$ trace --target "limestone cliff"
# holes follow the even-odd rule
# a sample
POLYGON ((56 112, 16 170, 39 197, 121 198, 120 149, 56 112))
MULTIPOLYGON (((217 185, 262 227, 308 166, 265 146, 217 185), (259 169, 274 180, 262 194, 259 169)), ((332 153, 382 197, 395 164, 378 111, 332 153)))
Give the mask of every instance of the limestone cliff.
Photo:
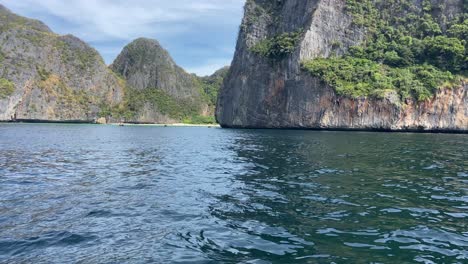
POLYGON ((155 40, 141 38, 127 45, 111 66, 107 67, 98 52, 76 37, 69 35, 62 36, 54 33, 42 22, 18 16, 0 5, 0 121, 92 122, 118 122, 122 121, 140 123, 170 123, 181 122, 210 123, 214 122, 214 111, 217 94, 227 69, 220 71, 211 76, 202 78, 186 72, 175 63, 167 51, 155 40))
MULTIPOLYGON (((269 128, 351 129, 390 130, 468 131, 468 83, 461 81, 455 87, 438 89, 429 99, 421 100, 410 98, 402 98, 393 91, 382 97, 362 96, 356 97, 341 95, 328 83, 304 70, 301 65, 305 61, 321 57, 342 56, 348 53, 351 47, 364 45, 368 39, 370 30, 362 23, 358 23, 348 9, 346 4, 357 1, 335 0, 281 0, 277 1, 257 0, 248 0, 245 6, 245 14, 240 30, 234 59, 219 96, 216 113, 217 120, 224 127, 269 128), (276 42, 282 41, 274 51, 276 42)), ((435 6, 444 5, 443 11, 431 11, 438 28, 442 32, 448 29, 444 22, 467 14, 462 0, 438 1, 412 0, 410 1, 395 1, 409 6, 401 9, 411 9, 421 13, 430 4, 435 6)))
POLYGON ((187 73, 175 63, 167 51, 160 45, 158 41, 144 38, 140 38, 127 45, 119 55, 110 67, 112 70, 121 75, 127 80, 127 84, 133 88, 141 90, 149 88, 157 88, 162 90, 171 96, 178 99, 188 99, 198 96, 198 91, 193 88, 193 75, 187 73))
MULTIPOLYGON (((202 119, 214 121, 214 104, 210 100, 208 92, 204 89, 206 85, 205 79, 186 72, 176 64, 169 54, 156 40, 140 38, 126 46, 110 67, 116 73, 124 78, 127 82, 126 98, 127 108, 126 120, 131 122, 146 123, 153 123, 190 122, 202 119)), ((217 94, 219 88, 214 91, 217 94)))
POLYGON ((124 84, 110 71, 97 51, 90 47, 86 43, 71 35, 60 36, 54 33, 42 22, 25 18, 14 14, 0 4, 0 121, 29 120, 60 121, 74 121, 91 122, 99 116, 102 105, 110 105, 119 104, 123 97, 124 84))

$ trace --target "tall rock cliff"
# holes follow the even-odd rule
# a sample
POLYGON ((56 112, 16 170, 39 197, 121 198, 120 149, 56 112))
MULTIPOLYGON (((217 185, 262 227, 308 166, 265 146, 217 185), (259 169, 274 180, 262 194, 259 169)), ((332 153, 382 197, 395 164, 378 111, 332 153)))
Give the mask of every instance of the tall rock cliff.
POLYGON ((111 66, 107 67, 98 52, 76 37, 69 35, 62 36, 54 33, 42 22, 18 16, 0 5, 0 121, 93 122, 103 117, 112 122, 124 121, 139 123, 173 123, 177 122, 210 123, 214 122, 214 110, 218 91, 227 70, 223 69, 211 76, 202 78, 186 72, 175 63, 168 53, 157 41, 143 38, 134 41, 126 47, 111 66))
POLYGON ((186 72, 176 64, 169 54, 156 40, 140 38, 126 46, 110 67, 116 73, 121 76, 127 81, 125 113, 125 119, 130 122, 147 123, 196 122, 214 122, 214 103, 210 99, 209 90, 204 89, 208 84, 205 79, 186 72))
POLYGON ((122 101, 124 84, 110 71, 97 51, 90 47, 86 43, 71 35, 60 36, 54 33, 42 22, 25 18, 14 14, 0 4, 0 121, 25 120, 68 121, 78 121, 89 122, 95 120, 99 115, 102 105, 116 105, 122 101))
POLYGON ((354 129, 460 131, 468 131, 468 84, 462 74, 466 69, 466 45, 467 13, 465 0, 442 1, 438 0, 357 1, 351 0, 248 0, 245 6, 245 14, 241 27, 234 59, 219 96, 216 113, 217 120, 224 127, 270 128, 354 129))

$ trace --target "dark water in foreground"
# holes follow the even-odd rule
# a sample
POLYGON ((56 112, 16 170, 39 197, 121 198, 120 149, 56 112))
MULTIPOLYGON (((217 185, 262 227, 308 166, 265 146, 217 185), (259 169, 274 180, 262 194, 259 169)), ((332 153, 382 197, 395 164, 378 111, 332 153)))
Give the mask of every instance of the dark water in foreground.
POLYGON ((295 131, 253 131, 194 128, 120 127, 81 125, 6 125, 0 125, 0 262, 7 263, 328 263, 468 263, 468 135, 364 133, 295 131))

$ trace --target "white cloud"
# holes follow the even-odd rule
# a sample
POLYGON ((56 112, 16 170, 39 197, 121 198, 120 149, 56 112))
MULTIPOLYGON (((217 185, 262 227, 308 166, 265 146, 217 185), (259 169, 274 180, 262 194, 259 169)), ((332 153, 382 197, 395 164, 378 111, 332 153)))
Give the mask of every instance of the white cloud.
POLYGON ((124 44, 140 37, 154 38, 165 44, 165 48, 170 51, 177 63, 195 73, 202 75, 210 74, 221 67, 229 64, 232 57, 235 44, 235 39, 241 19, 245 0, 0 0, 1 4, 21 15, 42 20, 59 34, 72 34, 95 46, 104 57, 107 63, 111 63, 120 51, 124 44))
POLYGON ((212 74, 216 71, 226 66, 230 66, 232 60, 228 59, 211 59, 207 61, 202 65, 194 67, 190 67, 185 70, 190 73, 195 73, 199 76, 208 76, 212 74))
POLYGON ((22 11, 26 13, 39 13, 44 12, 64 20, 76 26, 77 35, 91 41, 98 41, 106 39, 119 39, 126 40, 149 34, 172 34, 186 30, 191 23, 219 19, 216 23, 239 23, 238 15, 241 11, 244 0, 157 0, 134 0, 130 1, 118 0, 1 0, 0 2, 13 9, 22 11))

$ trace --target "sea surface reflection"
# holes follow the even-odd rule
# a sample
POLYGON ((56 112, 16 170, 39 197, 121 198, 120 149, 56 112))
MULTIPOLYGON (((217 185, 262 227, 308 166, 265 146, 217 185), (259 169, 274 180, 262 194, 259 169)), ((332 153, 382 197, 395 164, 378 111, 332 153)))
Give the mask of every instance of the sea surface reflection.
POLYGON ((467 135, 247 130, 231 130, 200 128, 123 127, 84 125, 0 124, 0 262, 11 263, 315 263, 466 263, 468 259, 468 139, 467 135))

